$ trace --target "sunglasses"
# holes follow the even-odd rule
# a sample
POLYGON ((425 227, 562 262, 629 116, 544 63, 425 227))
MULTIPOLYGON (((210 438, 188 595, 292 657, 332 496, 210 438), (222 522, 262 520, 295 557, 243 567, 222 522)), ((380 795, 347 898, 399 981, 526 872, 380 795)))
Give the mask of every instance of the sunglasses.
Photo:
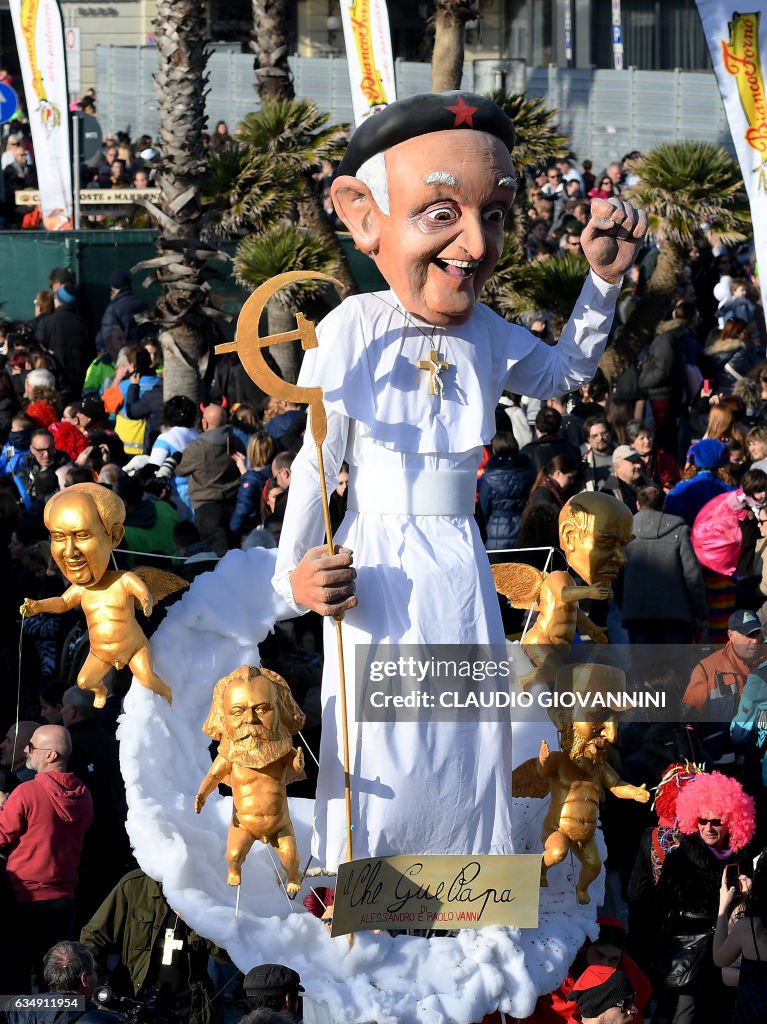
POLYGON ((703 826, 710 825, 717 828, 722 827, 722 820, 719 818, 712 818, 708 819, 704 818, 698 818, 698 826, 703 826))
POLYGON ((41 751, 48 751, 54 748, 45 748, 38 746, 34 745, 30 740, 26 745, 26 749, 30 751, 38 750, 41 751))

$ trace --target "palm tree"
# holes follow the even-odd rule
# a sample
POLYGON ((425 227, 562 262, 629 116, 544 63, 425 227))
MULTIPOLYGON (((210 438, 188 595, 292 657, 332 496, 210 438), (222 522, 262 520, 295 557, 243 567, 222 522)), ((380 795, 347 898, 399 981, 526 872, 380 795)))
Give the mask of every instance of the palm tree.
MULTIPOLYGON (((335 237, 323 213, 317 218, 316 195, 312 187, 312 174, 324 160, 337 161, 345 150, 346 138, 342 127, 328 124, 329 115, 321 113, 310 100, 284 100, 272 102, 243 120, 239 136, 243 149, 238 160, 226 154, 209 159, 210 179, 203 196, 212 209, 208 231, 240 238, 246 231, 252 234, 241 241, 236 258, 240 280, 255 288, 263 282, 262 267, 269 266, 268 277, 293 269, 322 270, 333 274, 349 287, 353 285, 335 237), (305 230, 296 234, 296 223, 301 222, 305 230), (257 264, 259 270, 247 270, 257 264)), ((290 293, 278 296, 267 308, 268 334, 276 334, 288 329, 290 293)), ((299 351, 280 344, 272 353, 288 380, 295 381, 299 351)))
POLYGON ((434 29, 435 34, 432 58, 432 91, 438 92, 460 89, 464 58, 465 28, 466 23, 477 19, 480 15, 475 0, 435 0, 434 29))
POLYGON ((285 0, 252 0, 253 26, 250 45, 256 56, 254 61, 257 89, 262 106, 280 100, 289 100, 294 98, 293 82, 287 59, 289 49, 285 0))
POLYGON ((212 318, 222 314, 210 302, 208 280, 216 274, 206 266, 209 259, 221 255, 200 242, 200 227, 203 214, 200 198, 205 169, 201 138, 205 125, 206 66, 207 62, 205 6, 195 0, 158 0, 154 24, 159 63, 155 79, 158 104, 161 165, 156 179, 162 193, 159 207, 147 204, 160 229, 157 245, 159 255, 132 268, 150 270, 150 277, 162 286, 162 295, 151 314, 159 326, 164 365, 164 398, 183 393, 196 401, 200 396, 201 373, 207 361, 212 335, 212 318))
POLYGON ((547 109, 542 98, 531 98, 524 94, 509 94, 499 90, 489 93, 489 98, 505 111, 513 122, 516 130, 516 140, 512 156, 518 176, 518 191, 509 220, 508 230, 514 234, 520 247, 524 250, 529 228, 526 174, 547 161, 566 155, 569 147, 569 139, 562 134, 555 120, 558 111, 547 109))
POLYGON ((495 304, 496 308, 502 315, 511 316, 545 310, 551 315, 551 322, 554 335, 558 336, 571 314, 583 286, 583 281, 589 270, 587 259, 582 254, 568 251, 555 254, 547 258, 520 263, 513 267, 505 286, 498 293, 495 304))
POLYGON ((658 244, 660 252, 656 267, 641 298, 613 346, 604 356, 601 365, 608 378, 614 379, 633 362, 638 354, 652 339, 657 325, 667 314, 688 253, 705 223, 725 245, 742 240, 750 220, 746 195, 738 165, 723 148, 707 142, 684 141, 658 146, 634 162, 632 168, 638 176, 638 182, 624 192, 625 198, 648 213, 649 234, 658 244))
MULTIPOLYGON (((235 272, 238 282, 253 290, 270 279, 288 270, 319 272, 335 277, 338 269, 338 259, 312 231, 292 225, 277 224, 258 234, 252 234, 242 240, 235 255, 235 272)), ((266 309, 269 335, 286 332, 295 329, 294 309, 298 303, 318 298, 327 293, 328 286, 320 282, 309 282, 284 289, 273 298, 266 309)), ((280 368, 282 377, 291 382, 296 382, 303 354, 299 341, 270 346, 270 352, 280 368)))

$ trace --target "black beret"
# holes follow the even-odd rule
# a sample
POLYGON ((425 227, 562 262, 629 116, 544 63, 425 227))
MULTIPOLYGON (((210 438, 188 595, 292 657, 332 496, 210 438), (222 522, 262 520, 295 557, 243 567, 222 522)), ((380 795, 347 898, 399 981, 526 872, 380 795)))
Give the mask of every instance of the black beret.
POLYGON ((485 96, 457 91, 455 92, 418 94, 395 102, 368 117, 354 132, 345 155, 338 169, 338 174, 356 174, 360 166, 374 156, 410 139, 434 132, 462 128, 488 133, 499 138, 511 152, 515 142, 515 129, 512 121, 500 107, 485 96))

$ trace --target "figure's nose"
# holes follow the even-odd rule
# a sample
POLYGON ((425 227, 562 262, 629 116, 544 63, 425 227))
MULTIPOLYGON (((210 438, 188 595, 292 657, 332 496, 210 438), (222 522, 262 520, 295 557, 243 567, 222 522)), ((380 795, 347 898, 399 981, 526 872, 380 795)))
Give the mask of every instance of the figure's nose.
POLYGON ((482 260, 486 252, 487 244, 484 224, 479 214, 465 214, 462 220, 462 232, 460 242, 470 259, 482 260))
POLYGON ((76 549, 75 546, 75 541, 74 536, 70 535, 65 538, 64 543, 64 557, 71 557, 74 553, 76 549))

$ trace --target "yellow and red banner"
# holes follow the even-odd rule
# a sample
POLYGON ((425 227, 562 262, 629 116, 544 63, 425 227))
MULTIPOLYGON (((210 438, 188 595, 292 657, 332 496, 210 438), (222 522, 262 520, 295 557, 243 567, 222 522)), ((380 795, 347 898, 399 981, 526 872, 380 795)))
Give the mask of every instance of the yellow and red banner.
POLYGON ((394 101, 396 97, 393 59, 388 12, 385 0, 341 0, 342 20, 352 96, 355 125, 359 125, 369 114, 394 101))
POLYGON ((696 0, 751 207, 756 257, 760 268, 767 268, 767 92, 765 86, 764 60, 767 56, 767 3, 740 4, 735 0, 696 0))
POLYGON ((32 135, 44 226, 49 230, 71 230, 73 226, 73 204, 67 84, 64 33, 60 9, 56 0, 9 0, 21 69, 27 108, 32 135))

